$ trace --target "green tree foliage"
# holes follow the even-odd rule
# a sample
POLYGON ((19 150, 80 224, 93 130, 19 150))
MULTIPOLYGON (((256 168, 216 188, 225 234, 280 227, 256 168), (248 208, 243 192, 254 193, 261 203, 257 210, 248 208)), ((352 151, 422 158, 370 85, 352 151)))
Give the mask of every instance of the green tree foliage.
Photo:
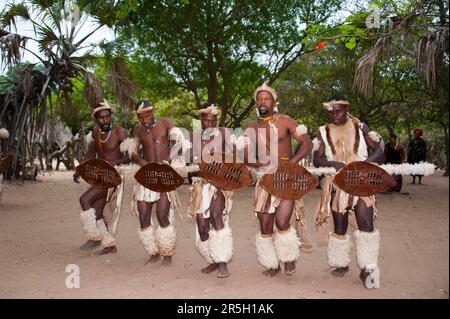
POLYGON ((325 24, 327 20, 339 7, 341 1, 332 0, 284 1, 264 1, 210 0, 208 1, 138 1, 136 7, 117 25, 117 29, 128 46, 132 46, 129 41, 133 39, 140 50, 140 61, 147 59, 158 62, 173 78, 179 86, 193 94, 196 108, 206 101, 220 104, 223 109, 220 125, 239 126, 253 109, 252 94, 255 88, 261 84, 264 79, 274 82, 287 68, 301 56, 313 49, 315 44, 306 41, 308 25, 325 24))
MULTIPOLYGON (((1 97, 0 121, 4 121, 6 116, 11 119, 7 125, 11 134, 7 150, 14 154, 13 169, 18 174, 18 166, 24 167, 27 161, 32 163, 35 155, 33 146, 35 135, 49 116, 55 115, 54 111, 64 110, 68 114, 76 113, 72 97, 75 81, 84 79, 83 95, 91 105, 96 105, 103 97, 96 79, 87 67, 87 63, 92 57, 88 49, 94 46, 85 42, 99 29, 105 25, 110 25, 113 20, 110 16, 111 12, 98 12, 93 15, 98 23, 86 30, 85 24, 90 16, 75 1, 53 0, 44 1, 31 0, 20 3, 9 1, 0 14, 0 41, 1 57, 4 64, 10 67, 19 64, 23 51, 28 51, 40 61, 38 65, 27 63, 20 65, 15 72, 16 78, 11 82, 12 86, 1 97), (16 27, 19 19, 35 33, 30 37, 19 34, 22 29, 16 27), (26 44, 30 41, 37 42, 39 52, 32 52, 26 44), (86 32, 78 37, 81 30, 86 32)), ((114 57, 111 62, 112 68, 113 87, 119 102, 129 104, 130 85, 121 59, 114 57)), ((64 117, 70 124, 79 120, 78 115, 64 117)), ((45 148, 52 145, 52 141, 48 141, 45 148)))
MULTIPOLYGON (((382 6, 383 12, 391 17, 387 22, 398 26, 403 23, 409 28, 408 32, 392 27, 386 27, 386 34, 381 30, 366 29, 364 24, 368 14, 366 7, 349 17, 341 24, 332 28, 313 27, 318 41, 327 41, 327 45, 322 49, 297 62, 283 74, 279 82, 281 109, 307 124, 313 130, 326 121, 327 117, 321 106, 322 102, 327 100, 332 93, 338 91, 346 95, 351 103, 350 112, 380 132, 386 139, 391 132, 399 135, 402 142, 406 145, 412 137, 412 130, 416 127, 424 127, 430 147, 430 159, 442 167, 448 166, 448 70, 448 48, 437 46, 429 60, 436 62, 433 69, 418 61, 420 43, 426 40, 429 46, 435 46, 437 38, 436 29, 442 37, 448 30, 448 14, 443 16, 439 15, 441 1, 409 2, 396 3, 385 1, 382 6), (368 74, 360 74, 370 79, 372 89, 364 91, 358 89, 362 77, 355 79, 354 74, 363 59, 368 57, 374 59, 368 74), (390 40, 377 53, 373 51, 380 39, 386 39, 390 40), (348 45, 351 38, 355 39, 355 45, 348 45), (435 76, 435 85, 428 80, 435 76)), ((438 40, 449 43, 444 37, 438 40)))

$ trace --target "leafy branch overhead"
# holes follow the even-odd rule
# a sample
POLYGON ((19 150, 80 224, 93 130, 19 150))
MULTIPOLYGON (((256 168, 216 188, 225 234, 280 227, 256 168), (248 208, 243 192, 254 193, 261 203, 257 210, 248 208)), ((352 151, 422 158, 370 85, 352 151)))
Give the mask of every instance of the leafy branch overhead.
MULTIPOLYGON (((93 34, 105 25, 112 25, 111 13, 115 10, 98 12, 90 15, 85 12, 88 8, 75 1, 42 1, 32 0, 18 4, 13 2, 7 3, 0 15, 0 46, 3 66, 11 69, 17 66, 17 80, 12 82, 13 88, 1 93, 2 106, 0 121, 12 116, 11 131, 8 148, 14 155, 13 170, 20 166, 24 167, 27 160, 32 160, 35 151, 33 147, 34 140, 39 138, 43 123, 56 111, 64 110, 68 112, 73 111, 74 80, 84 80, 87 103, 97 105, 104 97, 99 81, 89 69, 94 58, 91 54, 96 44, 89 42, 93 34), (40 63, 36 64, 21 62, 24 52, 30 53, 40 63), (32 36, 26 36, 19 33, 24 27, 18 28, 19 19, 21 24, 34 31, 32 36), (31 42, 37 43, 39 53, 32 51, 27 44, 31 42), (92 24, 92 20, 98 21, 92 24)), ((133 94, 133 85, 122 60, 111 54, 105 55, 110 60, 111 70, 110 75, 120 104, 127 107, 132 105, 130 94, 133 94)))
POLYGON ((305 32, 308 24, 325 24, 328 19, 339 7, 341 1, 330 0, 312 1, 229 1, 185 1, 139 2, 138 8, 120 21, 116 28, 129 47, 131 37, 139 47, 145 48, 144 58, 154 59, 167 67, 179 85, 192 93, 197 107, 207 101, 220 104, 223 110, 220 125, 238 126, 253 110, 252 91, 266 79, 273 82, 295 61, 310 50, 314 51, 315 44, 305 44, 304 39, 309 35, 305 32))

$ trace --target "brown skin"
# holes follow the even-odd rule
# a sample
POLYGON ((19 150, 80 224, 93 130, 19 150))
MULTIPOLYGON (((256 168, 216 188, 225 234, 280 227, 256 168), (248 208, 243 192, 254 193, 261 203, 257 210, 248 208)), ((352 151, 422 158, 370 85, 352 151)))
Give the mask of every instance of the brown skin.
MULTIPOLYGON (((97 126, 92 131, 93 142, 91 143, 83 161, 94 158, 101 158, 109 162, 114 165, 118 165, 129 162, 129 156, 120 152, 120 144, 127 138, 127 134, 126 130, 116 125, 112 125, 110 137, 105 143, 101 143, 103 151, 99 147, 98 135, 100 129, 100 137, 103 142, 107 138, 109 126, 111 122, 111 114, 109 110, 103 110, 96 113, 96 122, 97 126)), ((83 210, 87 210, 91 208, 95 208, 96 219, 99 220, 103 218, 103 211, 106 201, 108 190, 104 188, 100 188, 91 186, 80 198, 80 204, 83 210)), ((85 250, 90 250, 100 245, 101 241, 89 240, 79 248, 85 250)), ((100 254, 113 253, 117 251, 115 246, 103 248, 100 254)), ((74 182, 79 183, 80 175, 76 171, 73 175, 74 182)))
MULTIPOLYGON (((414 136, 414 142, 417 143, 422 137, 422 133, 418 130, 416 130, 413 132, 414 136)), ((418 176, 419 180, 419 184, 421 184, 421 182, 423 175, 413 175, 412 174, 413 180, 411 183, 411 184, 415 184, 415 180, 416 176, 418 176)))
MULTIPOLYGON (((155 121, 154 110, 143 113, 137 115, 140 123, 136 125, 133 131, 133 138, 138 138, 142 146, 143 152, 143 158, 138 154, 133 154, 131 159, 138 163, 141 167, 149 163, 168 161, 170 157, 170 150, 167 146, 169 143, 169 130, 176 126, 167 118, 158 118, 155 126, 150 128, 155 121), (151 133, 158 140, 161 144, 158 143, 153 139, 151 133)), ((160 193, 160 198, 156 203, 156 214, 158 222, 161 227, 166 227, 170 225, 169 216, 170 204, 167 193, 160 193)), ((151 226, 151 216, 153 203, 148 203, 144 201, 138 201, 137 206, 141 230, 151 226)), ((172 260, 172 256, 164 256, 162 265, 166 266, 171 264, 172 260)), ((159 254, 152 255, 148 261, 151 263, 157 262, 160 258, 159 254)))
MULTIPOLYGON (((402 145, 397 143, 396 138, 392 137, 389 137, 388 143, 394 148, 399 151, 400 151, 400 154, 402 162, 403 164, 406 160, 406 153, 405 149, 402 145)), ((387 148, 386 150, 385 148, 384 157, 386 157, 386 152, 387 148)))
MULTIPOLYGON (((308 154, 312 148, 312 143, 307 133, 298 137, 295 132, 298 125, 293 119, 286 115, 276 114, 277 119, 276 126, 278 129, 278 154, 279 158, 284 157, 288 158, 290 163, 296 164, 308 154), (293 138, 299 143, 295 153, 293 153, 291 144, 293 138)), ((280 231, 287 230, 290 226, 290 221, 295 201, 282 199, 280 204, 276 209, 274 214, 270 214, 266 212, 259 212, 257 213, 260 224, 261 234, 272 234, 274 222, 280 231)), ((252 129, 256 131, 256 141, 250 141, 250 147, 256 147, 256 151, 260 148, 268 149, 258 133, 258 127, 266 129, 266 139, 269 144, 270 142, 269 122, 257 119, 253 119, 244 129, 252 129)), ((257 95, 256 104, 261 116, 274 116, 275 101, 270 93, 263 91, 257 95)), ((290 275, 295 272, 295 262, 289 262, 284 265, 286 274, 290 275)), ((267 276, 273 276, 281 270, 279 269, 268 269, 262 273, 267 276)), ((249 166, 256 167, 261 167, 267 165, 262 163, 256 157, 256 163, 248 163, 245 155, 245 160, 249 166)), ((248 148, 245 154, 248 154, 248 148)))
MULTIPOLYGON (((225 198, 222 192, 218 191, 216 198, 212 199, 210 207, 210 218, 204 218, 202 214, 197 214, 196 218, 199 234, 202 241, 208 240, 211 225, 217 231, 224 228, 224 223, 222 217, 222 213, 225 207, 225 198)), ((226 263, 222 262, 220 263, 213 263, 201 269, 201 273, 210 273, 218 269, 218 278, 227 278, 230 274, 226 263)), ((202 130, 217 128, 217 115, 207 114, 202 114, 200 118, 202 130)), ((223 129, 219 128, 222 133, 220 136, 221 140, 217 140, 218 137, 213 136, 212 135, 208 141, 202 141, 201 146, 195 145, 199 149, 193 150, 196 154, 200 154, 207 143, 222 143, 222 148, 224 151, 225 139, 225 135, 223 129)))
MULTIPOLYGON (((355 215, 359 231, 372 232, 373 230, 373 208, 366 206, 363 200, 359 199, 355 208, 355 215)), ((328 161, 325 154, 325 148, 322 137, 319 130, 317 137, 320 142, 320 146, 318 150, 314 152, 314 157, 313 162, 316 167, 333 167, 338 170, 345 166, 347 163, 332 161, 328 161)), ((369 138, 368 134, 371 130, 367 125, 363 123, 362 132, 367 145, 372 152, 372 154, 365 160, 368 162, 382 163, 384 157, 384 153, 379 143, 376 143, 369 138)), ((348 106, 344 105, 335 104, 332 110, 328 112, 332 124, 337 125, 341 125, 345 124, 347 120, 350 120, 347 115, 348 106)), ((334 226, 334 232, 338 235, 346 235, 348 224, 348 213, 344 213, 344 214, 332 211, 334 226)), ((344 267, 333 270, 332 274, 337 277, 341 277, 348 271, 348 267, 344 267)), ((360 276, 361 280, 364 282, 369 273, 362 269, 360 276)), ((332 193, 332 202, 336 193, 332 193)))

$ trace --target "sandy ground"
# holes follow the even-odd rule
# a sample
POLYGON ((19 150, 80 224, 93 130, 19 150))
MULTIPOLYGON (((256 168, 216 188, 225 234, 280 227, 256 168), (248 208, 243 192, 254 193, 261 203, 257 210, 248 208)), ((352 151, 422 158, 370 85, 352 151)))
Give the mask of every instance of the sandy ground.
MULTIPOLYGON (((117 236, 118 251, 115 255, 94 256, 77 248, 85 241, 79 218, 80 207, 77 199, 87 187, 86 183, 76 184, 71 181, 72 172, 60 171, 38 176, 38 182, 6 184, 0 207, 0 298, 286 298, 448 298, 449 278, 449 180, 439 172, 434 176, 424 178, 424 185, 410 185, 410 177, 405 177, 403 190, 410 195, 392 194, 382 194, 378 196, 379 217, 375 226, 381 230, 381 251, 380 255, 381 289, 369 290, 364 288, 358 278, 359 271, 354 257, 349 272, 344 278, 332 278, 326 259, 326 247, 315 246, 313 235, 314 251, 310 254, 302 252, 294 276, 288 277, 281 273, 273 278, 266 278, 261 273, 263 269, 256 260, 254 237, 258 230, 258 224, 252 212, 253 187, 236 192, 231 218, 231 225, 234 236, 234 255, 229 267, 232 274, 228 279, 217 279, 215 273, 206 275, 199 272, 204 263, 195 248, 195 222, 186 217, 176 219, 178 239, 177 249, 172 266, 163 268, 160 264, 143 265, 148 258, 138 240, 136 232, 138 220, 130 214, 131 178, 127 181, 122 215, 117 236), (81 287, 72 289, 66 288, 66 266, 73 263, 79 266, 81 287)), ((319 196, 319 190, 315 190, 304 199, 309 229, 313 229, 313 211, 319 196)), ((183 185, 179 190, 182 206, 186 207, 189 189, 189 185, 183 185)))

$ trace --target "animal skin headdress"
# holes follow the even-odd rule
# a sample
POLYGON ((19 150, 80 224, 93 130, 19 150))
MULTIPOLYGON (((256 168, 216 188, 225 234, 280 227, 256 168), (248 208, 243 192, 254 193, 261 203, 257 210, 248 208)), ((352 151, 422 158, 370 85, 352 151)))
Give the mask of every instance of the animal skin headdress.
POLYGON ((257 96, 260 92, 264 91, 270 93, 276 103, 277 106, 278 104, 278 99, 276 91, 266 83, 268 82, 266 80, 262 85, 255 90, 254 95, 254 99, 256 103, 257 96))
POLYGON ((148 112, 153 110, 153 105, 149 102, 150 101, 144 100, 137 103, 136 108, 134 112, 136 114, 140 114, 148 112))
POLYGON ((103 101, 98 104, 99 106, 93 109, 91 115, 92 118, 95 119, 95 114, 100 111, 105 110, 110 110, 111 114, 114 112, 114 109, 104 98, 103 101))
POLYGON ((333 110, 333 106, 338 105, 343 105, 347 106, 350 104, 343 96, 339 95, 336 95, 332 97, 331 96, 330 101, 326 102, 323 103, 323 107, 327 110, 329 111, 333 110))
MULTIPOLYGON (((275 106, 273 111, 276 113, 278 113, 278 107, 277 107, 279 103, 278 100, 277 92, 271 87, 267 84, 267 81, 265 81, 262 85, 255 90, 254 95, 254 99, 256 103, 257 99, 257 96, 260 92, 264 91, 270 94, 273 98, 275 102, 275 106)), ((258 116, 259 116, 259 112, 257 107, 256 106, 256 111, 258 116)))
POLYGON ((198 115, 207 114, 216 115, 216 116, 220 115, 221 112, 219 108, 214 104, 207 104, 202 107, 202 108, 198 110, 198 115))

